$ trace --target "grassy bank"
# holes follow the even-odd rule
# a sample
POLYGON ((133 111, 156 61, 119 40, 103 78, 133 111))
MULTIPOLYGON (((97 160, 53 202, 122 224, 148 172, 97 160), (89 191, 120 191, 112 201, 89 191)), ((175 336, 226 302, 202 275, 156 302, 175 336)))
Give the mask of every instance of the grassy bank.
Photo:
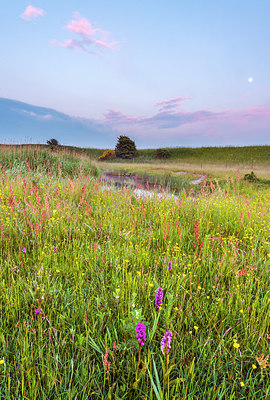
MULTIPOLYGON (((181 160, 185 162, 194 163, 206 162, 211 163, 220 163, 229 165, 232 164, 252 165, 257 164, 263 164, 270 165, 270 146, 264 145, 266 146, 239 146, 209 147, 187 148, 176 147, 174 148, 167 148, 170 155, 168 160, 174 161, 181 160)), ((138 150, 138 160, 144 160, 148 161, 156 159, 156 149, 145 149, 143 150, 138 150)))
POLYGON ((23 146, 0 146, 0 165, 5 173, 13 175, 22 174, 20 175, 27 176, 32 175, 36 173, 54 176, 68 176, 72 178, 79 175, 99 176, 100 172, 98 168, 89 157, 82 152, 76 152, 71 148, 67 149, 63 147, 59 147, 51 148, 47 146, 37 146, 25 145, 23 146))
POLYGON ((9 174, 2 172, 0 183, 0 256, 1 260, 0 281, 0 340, 1 344, 0 365, 0 397, 6 399, 175 399, 267 399, 270 395, 269 366, 265 358, 269 353, 269 323, 270 215, 269 211, 270 191, 266 188, 252 192, 247 196, 242 194, 237 184, 228 183, 227 188, 214 190, 205 187, 196 202, 182 191, 178 200, 137 199, 131 189, 119 190, 106 186, 100 180, 78 174, 71 179, 59 174, 51 177, 37 166, 35 170, 35 181, 22 172, 9 174), (141 345, 135 335, 138 322, 145 325, 145 343, 141 345), (167 331, 172 333, 171 346, 162 352, 161 341, 167 331), (163 298, 157 306, 156 297, 158 288, 163 289, 163 298))
MULTIPOLYGON (((136 158, 132 159, 132 163, 174 163, 179 164, 181 163, 194 165, 215 165, 220 166, 224 169, 237 166, 241 169, 242 168, 270 167, 270 148, 269 144, 264 146, 245 146, 203 147, 194 148, 182 147, 166 148, 170 154, 168 159, 161 160, 156 157, 156 149, 138 149, 136 158)), ((102 155, 105 149, 83 148, 72 146, 61 146, 61 148, 67 152, 73 152, 86 155, 90 158, 96 160, 102 155)), ((0 150, 10 148, 10 149, 35 148, 48 149, 48 145, 0 145, 0 150)), ((131 160, 120 160, 118 159, 114 162, 129 163, 131 160)))

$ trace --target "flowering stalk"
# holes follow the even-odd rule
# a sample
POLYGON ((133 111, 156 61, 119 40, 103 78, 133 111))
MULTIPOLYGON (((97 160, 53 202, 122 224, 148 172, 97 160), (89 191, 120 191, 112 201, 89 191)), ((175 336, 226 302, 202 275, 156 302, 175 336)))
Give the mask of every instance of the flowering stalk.
POLYGON ((169 331, 167 332, 166 332, 161 341, 161 350, 164 355, 165 352, 165 355, 170 352, 171 346, 172 333, 173 332, 169 331))
POLYGON ((136 328, 136 338, 138 339, 139 345, 143 345, 146 343, 144 343, 146 339, 146 335, 145 326, 143 323, 139 322, 138 321, 136 328))
POLYGON ((164 356, 165 360, 165 365, 164 382, 164 386, 165 388, 168 383, 168 394, 169 392, 169 376, 168 372, 169 360, 169 353, 171 348, 172 332, 170 331, 166 332, 165 333, 165 334, 161 340, 161 351, 164 356))
POLYGON ((139 345, 139 349, 138 354, 139 352, 138 361, 136 372, 136 382, 137 382, 139 366, 141 361, 141 346, 144 346, 146 338, 146 332, 144 323, 138 322, 136 328, 136 338, 138 339, 139 345))
POLYGON ((169 359, 169 352, 171 348, 172 331, 167 331, 163 337, 161 341, 161 350, 162 352, 165 357, 165 365, 164 384, 164 388, 166 385, 168 381, 168 393, 169 391, 169 378, 167 373, 168 369, 169 359))
POLYGON ((158 288, 155 301, 155 305, 157 310, 159 310, 162 304, 163 300, 163 290, 160 286, 160 288, 158 288))

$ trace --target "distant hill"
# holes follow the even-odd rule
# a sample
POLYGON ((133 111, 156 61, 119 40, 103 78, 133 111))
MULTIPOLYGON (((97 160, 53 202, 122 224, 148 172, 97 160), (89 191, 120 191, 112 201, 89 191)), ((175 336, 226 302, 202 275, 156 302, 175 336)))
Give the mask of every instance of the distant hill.
POLYGON ((49 138, 56 138, 61 144, 68 145, 73 145, 86 147, 85 144, 88 143, 87 147, 103 148, 114 147, 118 133, 113 131, 110 127, 105 126, 93 120, 73 117, 57 111, 53 109, 35 106, 18 101, 4 98, 0 98, 0 143, 5 144, 46 143, 49 138))

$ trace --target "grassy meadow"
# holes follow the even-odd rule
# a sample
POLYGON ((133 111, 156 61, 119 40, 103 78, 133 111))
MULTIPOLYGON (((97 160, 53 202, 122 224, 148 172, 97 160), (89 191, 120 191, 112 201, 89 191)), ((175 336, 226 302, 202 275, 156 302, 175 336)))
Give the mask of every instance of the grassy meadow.
POLYGON ((103 182, 98 166, 86 155, 73 152, 52 152, 47 149, 1 147, 0 152, 0 255, 1 259, 0 300, 0 399, 115 399, 119 400, 238 399, 270 399, 270 311, 270 188, 241 181, 239 177, 227 179, 222 187, 216 182, 203 182, 196 197, 194 191, 180 190, 177 198, 137 197, 132 188, 118 189, 103 182), (144 324, 145 332, 138 332, 138 323, 144 324))

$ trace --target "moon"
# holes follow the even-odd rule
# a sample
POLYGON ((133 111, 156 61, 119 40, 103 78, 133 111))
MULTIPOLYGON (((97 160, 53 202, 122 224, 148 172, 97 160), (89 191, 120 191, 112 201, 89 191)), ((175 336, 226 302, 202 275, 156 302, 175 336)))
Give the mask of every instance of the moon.
POLYGON ((253 81, 253 77, 249 77, 248 80, 249 83, 252 83, 253 81))

